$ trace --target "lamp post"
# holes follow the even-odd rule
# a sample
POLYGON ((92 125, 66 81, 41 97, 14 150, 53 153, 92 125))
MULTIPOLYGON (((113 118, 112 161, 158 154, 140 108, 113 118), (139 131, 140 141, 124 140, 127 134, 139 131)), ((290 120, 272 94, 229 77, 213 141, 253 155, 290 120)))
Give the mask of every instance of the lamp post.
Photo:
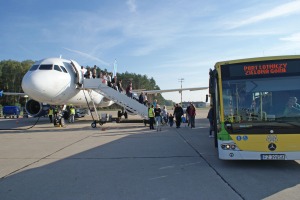
POLYGON ((181 92, 180 90, 181 96, 181 103, 180 103, 182 107, 182 83, 184 80, 184 78, 177 79, 179 80, 177 81, 181 82, 181 92))

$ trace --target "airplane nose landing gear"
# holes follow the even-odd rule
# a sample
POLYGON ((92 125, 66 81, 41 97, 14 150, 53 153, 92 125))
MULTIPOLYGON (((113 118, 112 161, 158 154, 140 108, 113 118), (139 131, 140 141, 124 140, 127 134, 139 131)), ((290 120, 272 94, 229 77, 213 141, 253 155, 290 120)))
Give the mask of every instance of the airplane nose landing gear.
POLYGON ((65 119, 60 115, 59 115, 55 117, 53 121, 54 121, 54 126, 59 127, 57 126, 61 127, 64 127, 65 125, 65 119))

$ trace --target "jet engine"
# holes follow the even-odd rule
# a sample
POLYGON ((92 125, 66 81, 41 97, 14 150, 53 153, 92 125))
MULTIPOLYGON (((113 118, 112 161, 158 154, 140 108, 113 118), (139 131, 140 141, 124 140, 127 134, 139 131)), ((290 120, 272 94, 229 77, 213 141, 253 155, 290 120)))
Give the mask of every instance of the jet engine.
POLYGON ((30 101, 29 99, 25 105, 25 109, 28 114, 33 117, 37 117, 44 116, 48 114, 48 110, 50 107, 50 105, 48 104, 44 104, 36 101, 32 99, 30 99, 30 101))

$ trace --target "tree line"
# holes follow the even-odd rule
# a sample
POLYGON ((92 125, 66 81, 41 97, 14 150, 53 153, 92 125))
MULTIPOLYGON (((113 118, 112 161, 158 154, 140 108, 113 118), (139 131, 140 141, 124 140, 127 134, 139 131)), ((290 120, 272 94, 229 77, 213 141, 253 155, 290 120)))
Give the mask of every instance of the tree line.
MULTIPOLYGON (((22 93, 23 91, 21 85, 22 79, 25 74, 34 63, 34 61, 30 60, 26 60, 21 62, 13 60, 2 60, 0 63, 0 91, 22 93)), ((123 84, 123 88, 126 89, 128 83, 131 81, 134 89, 156 90, 160 89, 153 78, 150 78, 145 75, 130 73, 126 71, 125 73, 117 73, 117 78, 122 80, 123 84)), ((0 105, 4 106, 7 105, 13 105, 24 106, 26 101, 25 97, 14 95, 3 95, 0 99, 0 105)), ((149 95, 147 96, 150 103, 155 99, 157 99, 159 104, 168 106, 173 105, 172 101, 164 99, 161 94, 157 94, 157 96, 149 95)), ((86 68, 90 68, 87 65, 86 68)), ((107 69, 103 70, 107 72, 107 69)))
MULTIPOLYGON (((32 65, 33 65, 34 61, 30 60, 27 60, 20 62, 12 60, 4 60, 0 62, 0 91, 2 90, 5 92, 11 92, 22 93, 23 91, 21 86, 22 78, 32 65)), ((0 99, 0 105, 23 105, 24 107, 25 101, 26 101, 24 97, 12 95, 3 95, 0 99)))

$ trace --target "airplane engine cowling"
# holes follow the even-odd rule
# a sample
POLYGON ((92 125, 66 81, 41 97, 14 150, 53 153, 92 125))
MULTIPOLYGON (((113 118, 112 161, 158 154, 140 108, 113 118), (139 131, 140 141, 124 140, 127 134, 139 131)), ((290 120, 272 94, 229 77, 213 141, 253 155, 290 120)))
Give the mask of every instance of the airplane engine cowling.
POLYGON ((30 101, 29 99, 25 105, 25 109, 28 114, 33 117, 37 117, 47 115, 47 112, 50 106, 49 104, 44 104, 36 101, 32 99, 30 99, 30 101))

